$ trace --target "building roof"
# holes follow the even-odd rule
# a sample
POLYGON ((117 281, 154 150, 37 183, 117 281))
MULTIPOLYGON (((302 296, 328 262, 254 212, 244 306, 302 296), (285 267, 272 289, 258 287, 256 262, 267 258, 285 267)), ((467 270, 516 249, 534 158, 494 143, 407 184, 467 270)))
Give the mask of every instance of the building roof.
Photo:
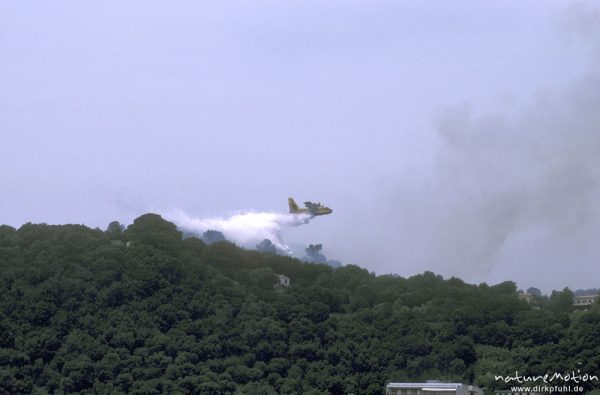
POLYGON ((467 384, 457 383, 453 383, 439 382, 431 381, 433 382, 415 383, 388 383, 387 386, 389 388, 418 388, 426 391, 428 387, 433 390, 446 389, 451 390, 455 390, 464 386, 467 384))

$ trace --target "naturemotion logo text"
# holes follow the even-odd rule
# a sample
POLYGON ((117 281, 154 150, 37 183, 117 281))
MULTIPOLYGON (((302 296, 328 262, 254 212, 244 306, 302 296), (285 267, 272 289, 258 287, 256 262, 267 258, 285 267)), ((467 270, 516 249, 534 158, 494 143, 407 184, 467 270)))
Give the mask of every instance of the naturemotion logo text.
POLYGON ((499 375, 495 375, 495 380, 500 380, 506 383, 515 382, 519 383, 543 381, 545 383, 549 383, 554 381, 558 381, 578 383, 584 383, 598 380, 598 376, 585 373, 582 374, 580 370, 577 370, 577 372, 573 371, 569 373, 562 373, 554 372, 553 374, 547 373, 543 375, 533 376, 520 375, 517 370, 513 376, 509 375, 505 376, 499 375))

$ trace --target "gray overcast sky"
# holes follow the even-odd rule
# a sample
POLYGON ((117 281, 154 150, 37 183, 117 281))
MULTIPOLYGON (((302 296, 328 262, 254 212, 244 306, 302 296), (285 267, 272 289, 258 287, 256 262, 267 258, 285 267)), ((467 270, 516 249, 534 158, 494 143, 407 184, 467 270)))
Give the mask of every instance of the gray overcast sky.
POLYGON ((286 212, 288 196, 327 203, 335 213, 283 233, 288 243, 322 242, 327 257, 360 265, 378 273, 414 274, 428 270, 474 282, 516 280, 521 287, 562 288, 600 287, 598 186, 600 163, 599 13, 595 3, 556 1, 444 1, 397 1, 77 2, 0 2, 0 222, 18 227, 26 222, 79 223, 105 228, 112 219, 127 224, 144 212, 180 209, 195 217, 224 216, 243 210, 286 212))

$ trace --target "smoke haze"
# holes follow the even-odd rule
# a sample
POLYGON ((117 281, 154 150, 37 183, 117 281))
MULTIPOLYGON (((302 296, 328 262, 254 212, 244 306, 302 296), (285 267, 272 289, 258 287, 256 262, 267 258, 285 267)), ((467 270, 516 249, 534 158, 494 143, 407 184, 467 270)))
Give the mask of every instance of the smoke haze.
MULTIPOLYGON (((417 183, 410 180, 390 194, 393 204, 388 203, 384 207, 392 207, 398 228, 403 228, 396 238, 396 245, 403 245, 412 261, 440 272, 459 276, 473 281, 529 278, 530 284, 551 282, 558 278, 567 283, 581 283, 586 273, 591 271, 600 257, 597 236, 600 232, 600 123, 600 73, 590 70, 586 75, 570 82, 561 88, 539 89, 529 103, 495 113, 479 114, 469 105, 446 108, 437 114, 435 136, 438 146, 431 170, 417 183)), ((572 8, 570 26, 586 33, 599 32, 599 14, 579 5, 572 8)), ((594 55, 598 56, 598 35, 590 35, 594 55)))

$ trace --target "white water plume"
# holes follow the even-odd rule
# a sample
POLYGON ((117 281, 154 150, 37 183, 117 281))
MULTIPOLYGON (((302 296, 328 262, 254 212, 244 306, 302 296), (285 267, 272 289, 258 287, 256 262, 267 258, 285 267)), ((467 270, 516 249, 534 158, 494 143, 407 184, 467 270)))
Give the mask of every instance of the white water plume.
POLYGON ((269 239, 280 252, 291 254, 291 248, 283 241, 282 230, 287 227, 293 227, 308 223, 311 218, 309 214, 288 214, 269 212, 246 212, 232 215, 227 218, 212 217, 208 218, 197 218, 191 217, 182 211, 178 210, 168 216, 178 227, 184 231, 196 234, 200 237, 206 230, 215 230, 221 232, 227 240, 231 241, 242 247, 253 248, 264 239, 269 239))

